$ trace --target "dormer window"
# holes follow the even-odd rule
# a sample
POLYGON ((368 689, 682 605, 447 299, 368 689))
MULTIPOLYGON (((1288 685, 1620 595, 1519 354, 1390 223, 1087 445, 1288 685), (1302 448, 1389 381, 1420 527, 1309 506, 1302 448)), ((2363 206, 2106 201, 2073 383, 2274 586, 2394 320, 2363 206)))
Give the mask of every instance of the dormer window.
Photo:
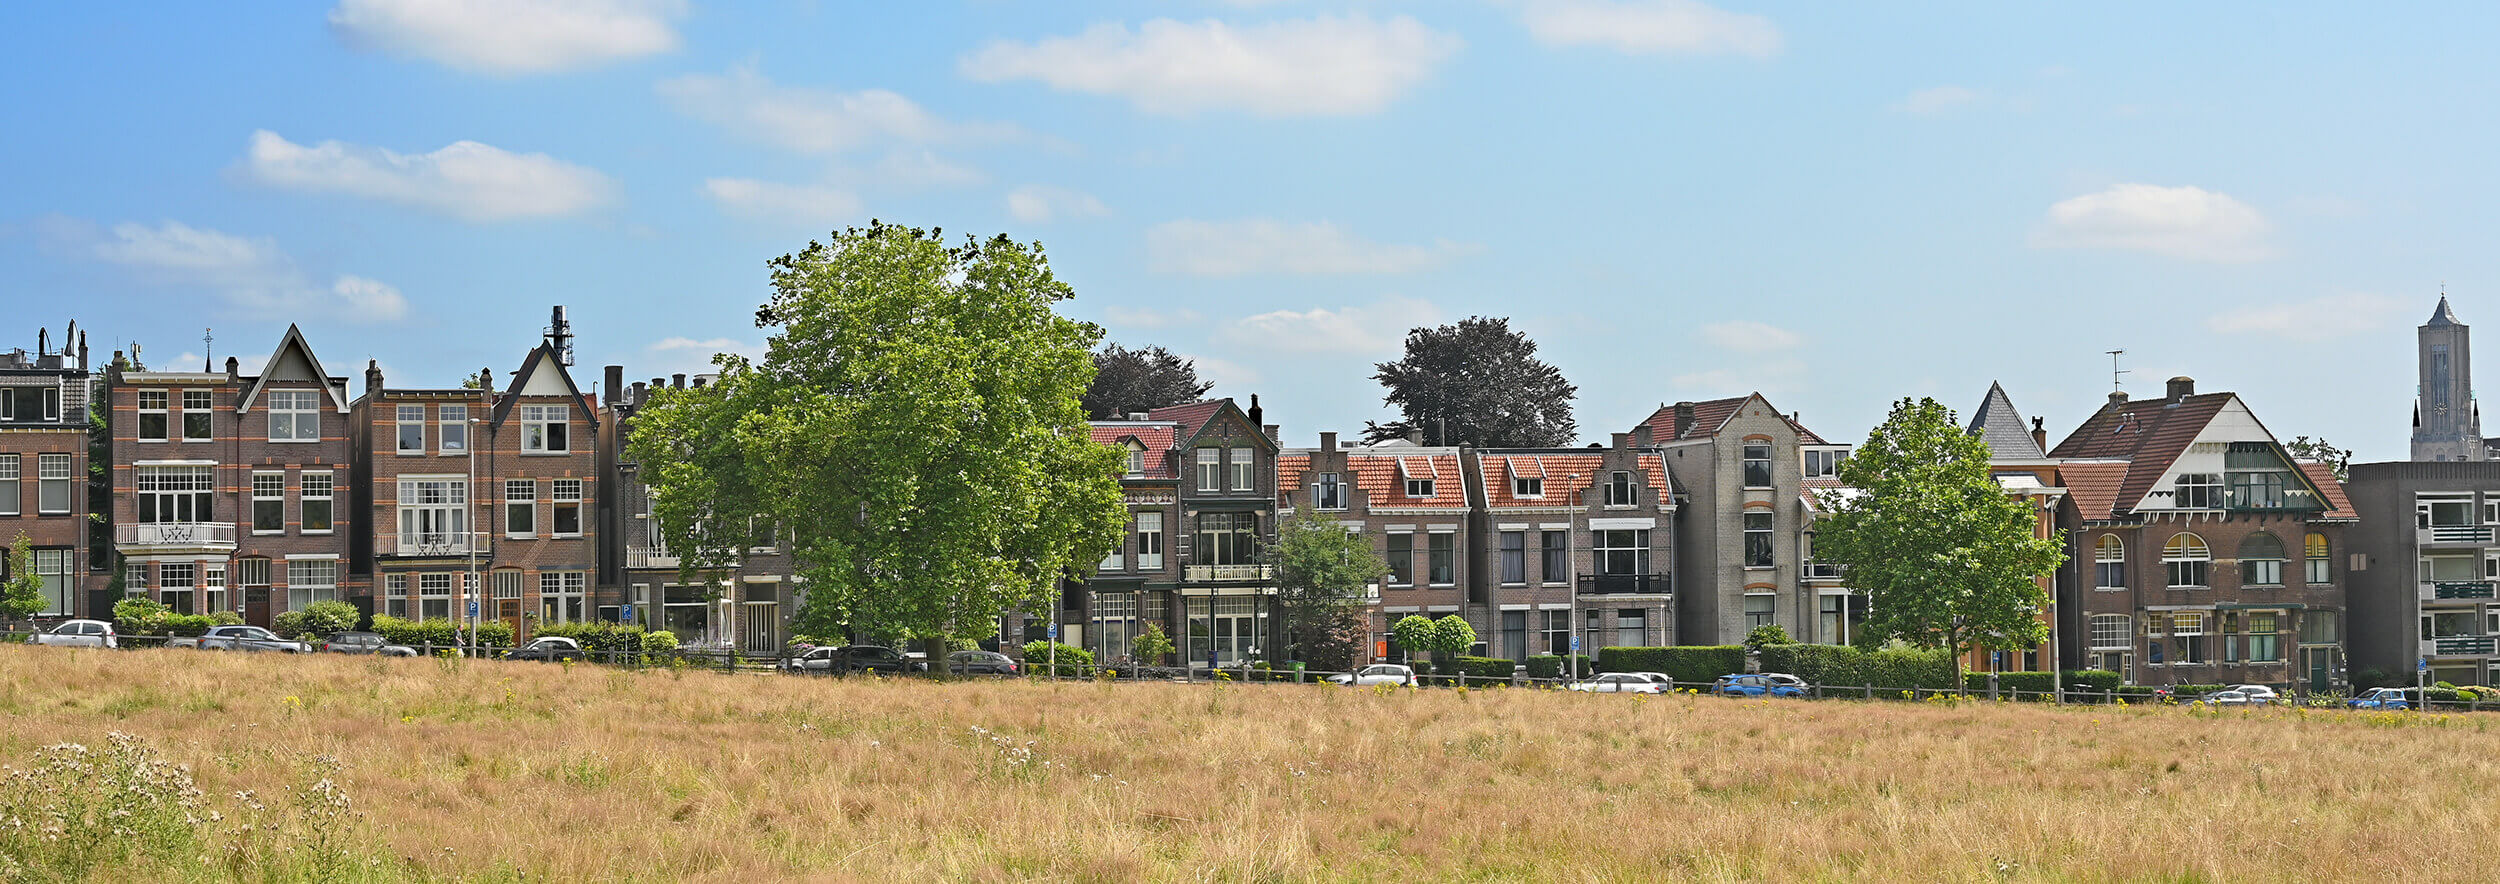
POLYGON ((1543 498, 1542 483, 1543 479, 1538 477, 1513 477, 1513 496, 1520 498, 1543 498))
POLYGON ((1341 474, 1333 472, 1318 473, 1313 486, 1314 496, 1314 507, 1323 510, 1341 510, 1347 508, 1341 474))
POLYGON ((1605 506, 1634 506, 1637 502, 1637 489, 1632 480, 1632 473, 1628 471, 1612 471, 1605 486, 1604 501, 1605 506))
POLYGON ((1512 496, 1516 498, 1538 499, 1543 497, 1543 482, 1546 475, 1541 461, 1533 457, 1515 457, 1505 460, 1512 485, 1512 496))
POLYGON ((1145 450, 1143 446, 1135 442, 1131 442, 1127 450, 1126 473, 1130 476, 1142 476, 1145 469, 1145 450))
POLYGON ((1412 458, 1402 457, 1398 459, 1399 472, 1404 481, 1406 496, 1410 498, 1428 498, 1434 496, 1438 469, 1429 456, 1412 458))
POLYGON ((1435 484, 1433 479, 1427 478, 1410 478, 1405 481, 1406 491, 1406 496, 1412 498, 1428 498, 1435 495, 1435 484))

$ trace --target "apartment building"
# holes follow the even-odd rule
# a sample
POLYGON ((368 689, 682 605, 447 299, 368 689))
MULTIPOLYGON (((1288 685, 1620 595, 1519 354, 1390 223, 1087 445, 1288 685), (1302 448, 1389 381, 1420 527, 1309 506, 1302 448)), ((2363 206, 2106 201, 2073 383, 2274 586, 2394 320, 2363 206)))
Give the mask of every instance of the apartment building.
MULTIPOLYGON (((1474 548, 1484 496, 1477 474, 1467 469, 1462 447, 1424 447, 1407 440, 1394 440, 1369 446, 1340 446, 1335 432, 1320 433, 1318 448, 1292 452, 1279 459, 1277 509, 1291 515, 1306 506, 1372 540, 1389 569, 1368 612, 1369 660, 1404 659, 1407 654, 1390 640, 1390 626, 1413 614, 1434 618, 1467 612, 1471 603, 1469 582, 1480 563, 1467 553, 1474 548)), ((1485 599, 1478 590, 1474 603, 1480 641, 1491 631, 1480 616, 1485 599)))
POLYGON ((1675 526, 1680 511, 1673 494, 1642 492, 1673 487, 1661 455, 1635 433, 1614 433, 1609 446, 1572 449, 1487 449, 1462 453, 1481 493, 1482 505, 1472 516, 1470 613, 1488 655, 1520 660, 1532 655, 1569 653, 1571 631, 1578 628, 1584 654, 1608 646, 1655 646, 1673 643, 1675 628, 1675 526))
MULTIPOLYGON (((47 329, 38 332, 36 349, 0 352, 0 547, 9 546, 22 536, 32 545, 32 569, 41 579, 44 604, 37 617, 91 616, 98 608, 84 590, 92 590, 89 458, 90 428, 89 402, 96 381, 88 368, 85 340, 73 321, 56 348, 47 329)), ((0 560, 0 571, 11 566, 0 560)))
MULTIPOLYGON (((1069 585, 1062 613, 1062 640, 1089 649, 1099 660, 1116 661, 1132 654, 1133 639, 1152 625, 1161 627, 1168 636, 1180 636, 1182 629, 1173 617, 1183 575, 1182 560, 1172 549, 1172 538, 1180 529, 1184 513, 1180 503, 1184 456, 1183 436, 1187 428, 1177 420, 1157 419, 1150 413, 1134 413, 1117 420, 1091 422, 1090 433, 1095 442, 1124 452, 1120 482, 1129 520, 1120 543, 1100 562, 1090 576, 1069 585)), ((1255 470, 1259 461, 1255 452, 1249 460, 1255 470)), ((1203 661, 1203 650, 1193 659, 1203 661)))
POLYGON ((2500 665, 2500 540, 2500 461, 2461 459, 2352 464, 2347 491, 2360 518, 2347 532, 2351 552, 2350 633, 2353 671, 2377 681, 2412 682, 2417 668, 2427 667, 2426 681, 2489 685, 2500 665))
POLYGON ((607 443, 601 446, 603 486, 614 492, 602 495, 599 587, 603 587, 596 614, 602 620, 622 620, 675 634, 682 646, 735 649, 766 653, 778 651, 790 637, 789 621, 802 597, 790 540, 770 525, 749 525, 749 541, 726 558, 726 565, 689 575, 680 554, 669 547, 653 515, 651 490, 625 446, 634 431, 634 416, 661 390, 706 385, 712 376, 679 374, 624 386, 622 365, 605 367, 607 443))

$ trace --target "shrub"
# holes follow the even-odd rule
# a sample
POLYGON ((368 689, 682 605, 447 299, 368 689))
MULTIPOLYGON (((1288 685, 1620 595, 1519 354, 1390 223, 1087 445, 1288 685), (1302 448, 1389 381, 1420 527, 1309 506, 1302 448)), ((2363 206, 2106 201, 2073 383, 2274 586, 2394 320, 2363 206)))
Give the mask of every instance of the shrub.
POLYGON ((1506 683, 1511 679, 1517 662, 1504 658, 1491 658, 1467 656, 1458 656, 1454 662, 1456 671, 1472 680, 1496 680, 1506 683))
POLYGON ((1400 649, 1412 654, 1430 652, 1437 631, 1431 619, 1419 615, 1411 614, 1396 621, 1391 628, 1391 638, 1400 649))
POLYGON ((1037 640, 1026 643, 1023 647, 1025 669, 1029 672, 1037 668, 1051 670, 1051 674, 1063 677, 1080 677, 1093 663, 1091 652, 1077 647, 1045 640, 1037 640), (1053 662, 1054 647, 1056 655, 1054 667, 1053 662))
MULTIPOLYGON (((1566 677, 1570 659, 1561 655, 1535 655, 1527 658, 1524 663, 1528 677, 1534 679, 1554 679, 1566 677)), ((1584 661, 1586 655, 1581 655, 1584 661)), ((1585 665, 1581 671, 1586 671, 1585 665)))
POLYGON ((2064 681, 2069 690, 2079 689, 2100 692, 2112 691, 2119 686, 2123 676, 2116 672, 2105 670, 2069 670, 2064 673, 2064 681))
POLYGON ((1911 689, 1944 690, 1953 686, 1955 667, 1947 652, 1910 649, 1887 649, 1871 652, 1848 646, 1791 644, 1766 646, 1761 653, 1762 670, 1795 675, 1810 684, 1834 688, 1867 686, 1895 690, 1911 689))
POLYGON ((201 615, 164 614, 159 620, 170 636, 197 637, 204 635, 212 626, 217 625, 210 617, 201 615))
POLYGON ((231 610, 219 610, 209 615, 213 626, 222 626, 243 625, 244 621, 241 615, 231 610))
POLYGON ((353 631, 363 618, 362 613, 352 604, 342 601, 321 601, 309 605, 302 611, 301 628, 314 638, 325 639, 339 632, 353 631))
POLYGON ((305 611, 288 611, 274 616, 271 629, 282 638, 299 639, 307 636, 307 624, 308 616, 305 611))
POLYGON ((1748 632, 1743 644, 1749 652, 1760 653, 1765 647, 1793 644, 1793 640, 1784 628, 1775 624, 1766 624, 1754 628, 1748 632))
MULTIPOLYGON (((2039 671, 2009 671, 1994 673, 2000 693, 2022 700, 2046 700, 2048 694, 2056 688, 2052 673, 2039 671)), ((1988 686, 1990 674, 1982 671, 1965 674, 1965 689, 1974 692, 1984 692, 1988 686)))
POLYGON ((1599 650, 1594 671, 1613 672, 1647 671, 1664 673, 1677 682, 1708 683, 1720 676, 1745 672, 1745 648, 1741 645, 1716 646, 1638 647, 1608 647, 1599 650))
POLYGON ((161 619, 167 612, 167 608, 159 602, 139 597, 129 597, 115 603, 112 616, 118 633, 126 635, 159 635, 162 628, 161 619))
POLYGON ((1175 651, 1175 647, 1159 624, 1149 623, 1144 631, 1135 636, 1132 641, 1132 653, 1136 661, 1143 665, 1161 665, 1167 656, 1175 651))

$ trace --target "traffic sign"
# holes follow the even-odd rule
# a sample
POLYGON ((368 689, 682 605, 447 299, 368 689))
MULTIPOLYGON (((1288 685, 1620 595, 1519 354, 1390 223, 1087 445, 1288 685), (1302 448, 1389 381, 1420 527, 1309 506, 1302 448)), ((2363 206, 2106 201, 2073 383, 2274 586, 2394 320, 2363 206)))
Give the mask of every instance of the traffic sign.
POLYGON ((480 610, 479 602, 473 599, 468 601, 466 609, 468 617, 473 618, 478 617, 480 610))
POLYGON ((1581 637, 1577 635, 1572 635, 1570 641, 1570 650, 1575 653, 1581 649, 1581 637))
POLYGON ((622 622, 631 623, 635 621, 635 609, 633 605, 629 603, 621 606, 620 619, 622 622))
POLYGON ((1059 632, 1059 624, 1053 623, 1047 627, 1047 638, 1054 641, 1058 638, 1059 632))
POLYGON ((2419 658, 2417 666, 2417 671, 2422 672, 2427 672, 2430 668, 2427 656, 2419 658))

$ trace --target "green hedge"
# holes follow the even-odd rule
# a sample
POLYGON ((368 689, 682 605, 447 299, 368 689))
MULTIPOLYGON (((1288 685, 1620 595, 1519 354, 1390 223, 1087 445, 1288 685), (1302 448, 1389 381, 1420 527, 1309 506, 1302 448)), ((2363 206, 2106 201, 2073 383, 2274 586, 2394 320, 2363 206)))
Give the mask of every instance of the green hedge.
POLYGON ((1070 645, 1042 640, 1026 642, 1022 649, 1025 670, 1029 675, 1038 670, 1054 670, 1050 673, 1062 677, 1085 677, 1094 659, 1089 651, 1070 645), (1056 648, 1055 667, 1053 663, 1053 648, 1055 644, 1056 648))
POLYGON ((1606 647, 1598 651, 1596 672, 1660 672, 1678 682, 1708 683, 1721 676, 1745 672, 1745 648, 1739 644, 1718 646, 1635 647, 1606 647))
POLYGON ((2105 670, 2069 670, 2064 673, 2066 686, 2071 690, 2079 689, 2100 692, 2114 691, 2120 684, 2123 677, 2117 672, 2105 670))
POLYGON ((1535 679, 1554 679, 1567 678, 1574 671, 1584 675, 1595 671, 1593 659, 1586 654, 1578 655, 1534 655, 1524 661, 1528 677, 1535 679), (1570 665, 1575 656, 1578 662, 1576 670, 1570 665))
POLYGON ((1868 652, 1849 646, 1792 644, 1767 646, 1761 650, 1761 667, 1764 671, 1791 674, 1811 684, 1833 689, 1867 686, 1891 690, 1917 689, 1948 690, 1954 683, 1955 666, 1951 656, 1942 651, 1891 649, 1868 652))
POLYGON ((1511 679, 1517 662, 1506 658, 1493 658, 1466 656, 1456 657, 1453 669, 1472 680, 1496 680, 1507 682, 1511 679))
POLYGON ((631 654, 651 654, 676 651, 677 645, 675 635, 666 631, 650 631, 638 624, 622 624, 600 621, 540 625, 536 635, 573 638, 597 660, 605 661, 607 655, 622 653, 631 654))
MULTIPOLYGON (((372 619, 372 631, 383 636, 387 642, 418 648, 422 654, 427 644, 439 649, 459 645, 460 622, 447 619, 411 620, 384 615, 375 615, 372 619)), ((501 621, 485 621, 477 629, 480 644, 494 648, 512 647, 515 635, 510 625, 501 621)))

